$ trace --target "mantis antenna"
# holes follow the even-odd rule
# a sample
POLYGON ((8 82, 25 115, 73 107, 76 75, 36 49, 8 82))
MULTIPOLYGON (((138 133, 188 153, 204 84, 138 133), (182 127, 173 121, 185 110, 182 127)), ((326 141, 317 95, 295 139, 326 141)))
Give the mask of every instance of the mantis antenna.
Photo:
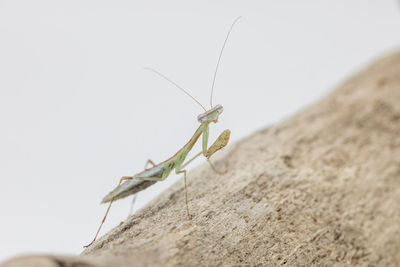
POLYGON ((183 92, 191 98, 197 103, 205 110, 203 111, 207 111, 202 104, 191 95, 184 89, 176 83, 167 77, 156 70, 154 69, 145 67, 144 69, 150 71, 151 71, 168 81, 174 85, 183 92))
POLYGON ((235 19, 230 28, 224 42, 221 50, 220 53, 216 67, 213 79, 211 91, 210 98, 210 102, 211 108, 213 107, 212 102, 213 91, 216 79, 218 69, 223 52, 228 39, 231 32, 233 28, 236 23, 241 17, 241 16, 235 19))

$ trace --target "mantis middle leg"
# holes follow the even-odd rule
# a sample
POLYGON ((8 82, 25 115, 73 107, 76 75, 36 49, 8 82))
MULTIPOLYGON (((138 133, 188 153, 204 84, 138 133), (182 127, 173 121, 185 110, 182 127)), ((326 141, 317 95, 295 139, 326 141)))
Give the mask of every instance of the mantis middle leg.
MULTIPOLYGON (((131 214, 132 215, 135 202, 136 202, 137 194, 134 194, 132 198, 132 199, 128 215, 128 218, 131 214)), ((144 169, 144 170, 148 168, 147 167, 150 163, 152 166, 153 167, 157 165, 150 159, 148 159, 145 164, 144 169)))

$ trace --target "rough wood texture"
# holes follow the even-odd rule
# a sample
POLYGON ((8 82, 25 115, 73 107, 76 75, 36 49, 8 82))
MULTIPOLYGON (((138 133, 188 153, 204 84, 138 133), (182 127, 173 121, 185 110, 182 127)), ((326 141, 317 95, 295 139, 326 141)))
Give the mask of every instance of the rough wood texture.
POLYGON ((84 257, 63 258, 65 264, 74 262, 80 264, 112 266, 236 266, 240 265, 259 266, 285 265, 290 266, 396 266, 400 264, 400 52, 380 60, 348 81, 344 85, 321 101, 279 125, 267 128, 233 145, 215 160, 217 167, 229 170, 224 176, 215 175, 207 164, 189 173, 189 187, 190 209, 194 219, 189 223, 185 216, 183 185, 179 184, 160 197, 153 204, 114 229, 83 252, 84 257))

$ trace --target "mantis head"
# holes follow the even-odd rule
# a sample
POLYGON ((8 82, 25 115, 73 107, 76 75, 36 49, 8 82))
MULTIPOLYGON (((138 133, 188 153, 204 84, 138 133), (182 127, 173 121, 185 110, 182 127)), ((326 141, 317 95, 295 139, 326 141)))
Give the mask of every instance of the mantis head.
POLYGON ((222 113, 223 109, 222 105, 220 105, 218 104, 205 112, 199 115, 198 116, 198 120, 200 123, 207 122, 212 122, 217 123, 219 115, 222 113))

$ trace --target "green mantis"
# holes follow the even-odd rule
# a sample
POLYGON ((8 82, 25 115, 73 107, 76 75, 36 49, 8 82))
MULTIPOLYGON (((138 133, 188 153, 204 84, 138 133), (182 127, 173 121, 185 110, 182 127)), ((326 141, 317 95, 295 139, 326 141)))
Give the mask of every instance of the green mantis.
POLYGON ((184 168, 201 154, 205 157, 214 171, 221 174, 210 161, 210 157, 215 153, 227 145, 230 137, 230 130, 224 130, 209 148, 208 146, 209 128, 210 123, 217 123, 219 116, 224 108, 220 105, 213 106, 212 101, 213 90, 220 61, 228 38, 235 24, 240 18, 239 16, 232 24, 226 37, 219 56, 213 79, 210 97, 210 108, 208 110, 195 99, 191 95, 178 85, 157 71, 151 69, 147 69, 154 72, 170 82, 190 97, 204 109, 204 113, 200 114, 197 118, 200 124, 189 141, 178 151, 170 158, 158 164, 154 164, 151 160, 147 161, 154 166, 132 176, 125 176, 121 178, 117 187, 103 198, 102 203, 109 203, 108 207, 96 234, 92 242, 85 247, 90 246, 97 238, 102 226, 105 221, 113 202, 117 200, 137 193, 143 190, 157 182, 162 181, 167 178, 174 169, 176 174, 184 174, 185 194, 186 214, 189 220, 190 216, 188 205, 187 182, 187 172, 184 168), (202 135, 202 150, 192 158, 185 162, 187 155, 202 135))

